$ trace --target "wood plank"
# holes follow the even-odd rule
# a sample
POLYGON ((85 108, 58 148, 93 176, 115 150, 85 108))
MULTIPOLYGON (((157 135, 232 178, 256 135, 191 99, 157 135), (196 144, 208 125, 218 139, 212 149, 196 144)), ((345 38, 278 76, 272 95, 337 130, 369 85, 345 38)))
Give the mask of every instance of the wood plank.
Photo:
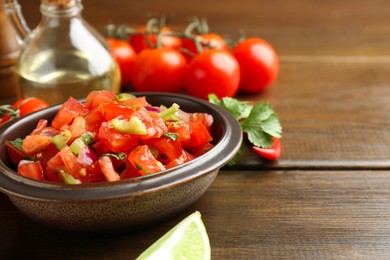
POLYGON ((229 172, 223 171, 218 176, 208 191, 192 206, 172 219, 150 228, 120 235, 88 236, 61 233, 36 225, 16 210, 4 195, 0 195, 0 255, 7 259, 21 259, 27 256, 31 259, 67 259, 74 258, 83 259, 87 258, 110 259, 133 259, 148 246, 182 219, 196 210, 200 211, 210 238, 212 250, 212 259, 244 259, 267 258, 301 259, 306 258, 342 258, 385 259, 390 253, 390 223, 388 219, 390 212, 390 180, 387 171, 275 171, 245 172, 241 171, 229 172))
MULTIPOLYGON (((390 126, 390 104, 388 100, 390 89, 388 83, 390 68, 387 62, 347 62, 334 60, 334 62, 285 62, 281 64, 281 70, 279 80, 269 90, 263 94, 255 96, 241 96, 242 99, 261 100, 270 102, 280 117, 284 131, 282 140, 283 152, 281 159, 275 164, 265 164, 264 166, 289 168, 290 167, 328 167, 335 168, 355 167, 388 168, 390 164, 390 137, 388 133, 390 126)), ((254 168, 258 167, 261 162, 254 153, 247 151, 245 160, 239 166, 250 166, 254 168)))

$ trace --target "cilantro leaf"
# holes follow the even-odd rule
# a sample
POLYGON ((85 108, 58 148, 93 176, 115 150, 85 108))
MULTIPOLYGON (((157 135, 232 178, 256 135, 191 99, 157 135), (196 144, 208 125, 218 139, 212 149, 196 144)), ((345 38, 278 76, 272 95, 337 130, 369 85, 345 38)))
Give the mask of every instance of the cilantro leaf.
POLYGON ((273 110, 270 104, 258 101, 247 118, 240 122, 243 132, 248 133, 248 140, 253 144, 259 147, 266 148, 271 147, 273 143, 272 136, 279 138, 281 137, 282 129, 281 125, 277 116, 273 110))
POLYGON ((239 121, 244 118, 248 117, 249 114, 253 107, 246 101, 240 101, 234 98, 226 97, 220 99, 214 94, 210 94, 208 97, 210 102, 223 108, 230 112, 235 118, 239 121))
POLYGON ((22 148, 23 139, 19 138, 16 138, 16 139, 9 142, 16 148, 21 151, 23 151, 22 148))
MULTIPOLYGON (((270 148, 273 144, 273 137, 281 138, 282 128, 277 115, 269 103, 265 103, 261 101, 257 102, 254 106, 250 105, 248 101, 240 101, 234 98, 226 97, 220 99, 214 94, 209 94, 208 98, 210 102, 223 108, 230 112, 239 122, 244 133, 246 133, 249 141, 255 146, 263 148, 270 148)), ((232 160, 227 164, 233 165, 238 161, 242 153, 242 149, 241 149, 232 160)))

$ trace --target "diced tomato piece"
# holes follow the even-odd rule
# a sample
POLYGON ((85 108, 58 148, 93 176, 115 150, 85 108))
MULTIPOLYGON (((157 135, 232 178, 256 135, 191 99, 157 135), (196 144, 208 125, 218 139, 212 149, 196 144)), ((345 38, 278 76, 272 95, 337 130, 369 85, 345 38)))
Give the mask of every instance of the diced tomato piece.
POLYGON ((62 179, 58 176, 57 172, 59 168, 64 167, 64 164, 61 155, 58 153, 56 154, 48 160, 46 168, 46 177, 48 181, 57 182, 62 182, 62 179))
POLYGON ((81 176, 79 180, 83 183, 90 183, 105 182, 106 180, 106 178, 102 172, 102 171, 98 163, 98 161, 87 168, 85 176, 81 176))
POLYGON ((133 116, 136 116, 145 124, 148 135, 141 135, 138 137, 142 140, 144 140, 152 138, 158 138, 165 134, 167 132, 167 128, 164 121, 157 112, 150 111, 136 110, 138 111, 134 112, 133 116))
POLYGON ((102 124, 105 120, 104 116, 103 115, 98 109, 99 108, 94 108, 96 109, 92 109, 84 118, 86 121, 86 130, 92 132, 97 133, 102 124))
POLYGON ((145 175, 165 170, 165 168, 152 154, 150 150, 147 145, 139 145, 131 151, 128 157, 128 160, 131 164, 141 175, 145 175))
POLYGON ((141 174, 140 171, 139 171, 132 166, 133 165, 129 163, 125 166, 127 167, 121 172, 120 177, 121 179, 125 179, 139 177, 144 175, 145 174, 141 174))
POLYGON ((18 169, 18 173, 22 175, 23 176, 33 179, 42 181, 45 180, 45 177, 43 169, 39 161, 23 161, 19 164, 18 169))
POLYGON ((86 98, 86 102, 85 103, 87 108, 92 109, 98 107, 100 104, 116 102, 115 93, 110 91, 105 90, 101 90, 99 91, 91 91, 86 98))
POLYGON ((69 130, 71 133, 71 137, 70 142, 81 136, 82 133, 86 131, 87 127, 86 125, 86 121, 83 116, 79 116, 75 117, 69 128, 69 130))
POLYGON ((155 138, 151 139, 145 141, 146 144, 155 147, 158 151, 159 155, 159 159, 164 163, 166 164, 173 160, 177 159, 178 158, 182 155, 183 151, 180 141, 178 139, 174 140, 168 137, 163 137, 159 138, 155 138))
POLYGON ((26 155, 24 154, 25 153, 13 145, 10 141, 6 140, 5 143, 5 144, 7 151, 8 155, 10 159, 13 164, 18 165, 20 161, 24 159, 26 155))
POLYGON ((120 176, 119 175, 115 170, 112 162, 109 156, 103 156, 99 158, 98 162, 101 169, 107 181, 115 181, 120 180, 120 176))
POLYGON ((40 134, 43 130, 47 128, 48 122, 46 119, 40 119, 37 124, 36 128, 30 133, 33 134, 40 134))
POLYGON ((133 135, 118 132, 113 128, 109 122, 104 122, 101 126, 98 133, 98 139, 103 142, 98 145, 104 145, 102 150, 110 151, 116 153, 129 151, 138 145, 138 138, 133 135))
POLYGON ((118 101, 119 104, 132 108, 135 110, 137 110, 146 106, 148 106, 150 105, 147 101, 145 97, 144 96, 142 97, 131 98, 127 99, 118 101))
POLYGON ((196 122, 197 121, 201 122, 207 129, 209 132, 210 130, 210 128, 213 123, 214 119, 212 115, 205 113, 192 113, 192 121, 196 122))
POLYGON ((71 123, 75 117, 80 116, 84 116, 88 111, 88 109, 79 101, 71 97, 61 106, 61 107, 52 122, 52 126, 57 129, 61 129, 64 125, 67 125, 71 123))
POLYGON ((175 123, 177 122, 168 124, 168 131, 174 133, 178 134, 177 139, 182 143, 187 143, 190 141, 191 135, 191 130, 188 124, 184 123, 175 123))
POLYGON ((177 158, 176 158, 168 163, 166 166, 166 168, 171 168, 178 165, 182 164, 195 158, 194 156, 187 152, 188 151, 183 150, 181 155, 177 158))
POLYGON ((25 154, 29 156, 33 156, 39 152, 43 151, 50 143, 51 145, 51 138, 50 136, 40 135, 27 135, 23 141, 22 145, 22 149, 25 154))
POLYGON ((59 152, 58 148, 52 143, 51 143, 42 151, 35 156, 35 159, 40 161, 42 166, 44 170, 47 168, 47 164, 49 160, 59 152))
POLYGON ((190 148, 190 153, 196 157, 198 157, 202 155, 213 148, 214 146, 214 145, 210 143, 206 143, 199 146, 195 146, 190 148))
POLYGON ((113 103, 103 103, 105 104, 101 104, 98 108, 105 118, 106 121, 108 121, 119 116, 122 116, 126 118, 130 118, 131 114, 135 111, 132 108, 121 105, 120 105, 113 103))
POLYGON ((209 142, 213 140, 209 132, 206 127, 202 123, 198 121, 193 121, 195 122, 189 122, 187 123, 191 129, 190 138, 189 142, 187 142, 182 146, 189 147, 199 146, 201 145, 209 142))
POLYGON ((62 160, 64 165, 67 172, 67 173, 71 174, 74 178, 78 179, 83 176, 86 175, 86 169, 82 167, 82 166, 78 161, 77 163, 76 157, 71 151, 69 147, 65 147, 57 154, 59 154, 62 160))

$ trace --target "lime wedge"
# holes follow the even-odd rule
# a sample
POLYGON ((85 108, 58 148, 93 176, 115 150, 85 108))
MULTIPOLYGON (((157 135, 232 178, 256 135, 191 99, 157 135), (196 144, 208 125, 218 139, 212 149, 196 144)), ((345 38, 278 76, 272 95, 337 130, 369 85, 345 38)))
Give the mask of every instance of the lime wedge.
POLYGON ((211 258, 211 254, 209 238, 203 222, 200 213, 196 211, 184 219, 143 252, 137 259, 141 260, 146 259, 188 259, 186 260, 194 259, 198 260, 211 258))

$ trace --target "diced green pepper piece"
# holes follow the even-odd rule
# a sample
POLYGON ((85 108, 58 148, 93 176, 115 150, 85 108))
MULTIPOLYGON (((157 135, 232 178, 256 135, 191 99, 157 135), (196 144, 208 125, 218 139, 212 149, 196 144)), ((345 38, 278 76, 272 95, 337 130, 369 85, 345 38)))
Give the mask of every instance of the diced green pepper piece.
POLYGON ((70 149, 73 154, 78 155, 83 148, 87 146, 86 145, 81 138, 78 138, 74 140, 70 146, 70 149))
POLYGON ((124 133, 130 134, 147 135, 147 130, 145 125, 138 117, 134 116, 129 119, 131 120, 125 120, 117 118, 112 119, 110 122, 114 129, 119 132, 124 133))
POLYGON ((120 101, 126 101, 124 100, 134 99, 135 97, 135 96, 129 93, 118 93, 116 96, 117 100, 120 101))
POLYGON ((174 103, 173 103, 171 107, 168 108, 163 110, 160 114, 160 117, 164 120, 166 120, 172 116, 174 116, 175 113, 179 110, 180 106, 178 104, 174 103))
POLYGON ((81 138, 83 142, 87 145, 91 144, 93 139, 95 135, 94 133, 87 131, 85 133, 84 131, 81 135, 81 138))
POLYGON ((51 138, 51 142, 60 150, 67 146, 67 142, 70 140, 71 136, 71 132, 68 130, 66 130, 60 133, 61 134, 56 135, 51 138))
POLYGON ((89 132, 83 132, 81 135, 81 136, 74 140, 70 146, 70 150, 71 150, 73 154, 78 155, 83 148, 87 146, 92 142, 94 135, 93 133, 89 132))
POLYGON ((62 180, 67 184, 81 184, 81 181, 80 180, 75 178, 71 175, 67 173, 63 173, 62 175, 61 173, 62 180))

